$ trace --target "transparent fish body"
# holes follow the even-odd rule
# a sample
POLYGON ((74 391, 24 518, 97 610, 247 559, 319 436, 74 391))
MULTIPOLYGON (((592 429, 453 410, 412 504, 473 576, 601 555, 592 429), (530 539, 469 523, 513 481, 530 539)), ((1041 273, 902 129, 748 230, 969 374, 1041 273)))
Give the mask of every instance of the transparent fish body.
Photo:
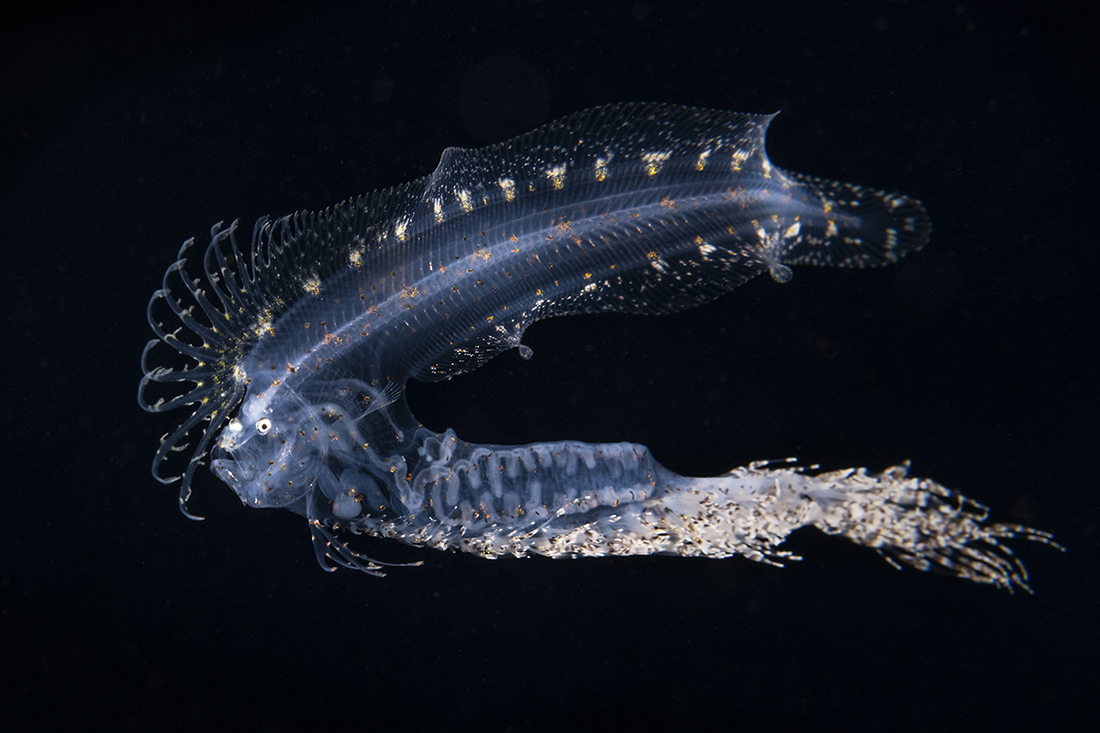
POLYGON ((984 524, 984 508, 928 480, 908 478, 900 466, 875 475, 861 469, 816 475, 787 465, 754 464, 715 478, 682 477, 662 467, 642 445, 565 442, 517 446, 479 446, 420 426, 403 400, 407 379, 440 380, 474 369, 510 347, 529 357, 522 333, 540 318, 593 312, 668 313, 704 303, 765 272, 780 283, 792 279, 791 264, 863 268, 889 264, 927 243, 931 223, 919 202, 897 194, 786 172, 768 161, 763 140, 771 117, 660 105, 627 104, 589 109, 502 144, 477 150, 448 149, 431 176, 316 212, 257 221, 249 248, 239 247, 236 224, 215 227, 202 264, 204 283, 186 272, 187 242, 149 306, 155 338, 146 348, 139 402, 151 412, 192 405, 195 411, 161 443, 153 473, 164 482, 180 479, 183 512, 195 471, 209 453, 211 469, 251 507, 284 507, 307 517, 320 563, 382 574, 384 564, 360 555, 336 537, 341 529, 492 557, 535 553, 555 557, 662 553, 781 561, 783 538, 807 524, 885 552, 896 561, 923 569, 937 567, 975 581, 1026 588, 1026 571, 999 540, 1014 536, 1050 541, 1044 533, 1014 525, 984 524), (180 476, 162 478, 162 468, 176 452, 191 455, 180 476), (162 357, 164 344, 185 358, 178 364, 162 357))

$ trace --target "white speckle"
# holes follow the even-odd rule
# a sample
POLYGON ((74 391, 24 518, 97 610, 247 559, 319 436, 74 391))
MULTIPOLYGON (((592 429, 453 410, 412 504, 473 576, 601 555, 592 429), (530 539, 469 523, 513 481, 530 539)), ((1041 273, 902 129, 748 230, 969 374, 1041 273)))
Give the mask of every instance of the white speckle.
POLYGON ((273 321, 269 312, 264 312, 259 319, 253 326, 253 332, 256 337, 260 337, 273 332, 273 321))
POLYGON ((671 156, 671 152, 661 152, 647 153, 642 155, 642 159, 647 167, 647 175, 652 176, 656 175, 660 170, 662 166, 671 156))
POLYGON ((708 158, 711 154, 712 150, 708 148, 700 153, 697 159, 695 167, 697 171, 701 171, 705 168, 708 158))
POLYGON ((461 207, 464 212, 470 212, 473 208, 470 191, 464 189, 456 192, 461 207))
POLYGON ((886 228, 885 230, 886 238, 885 243, 886 247, 891 248, 895 247, 897 244, 897 231, 892 228, 886 228))
POLYGON ((546 174, 552 183, 554 188, 559 190, 563 188, 566 169, 566 164, 560 164, 562 165, 547 169, 546 174))
POLYGON ((602 182, 608 177, 608 168, 609 158, 601 158, 603 157, 597 159, 595 165, 595 174, 596 180, 602 182))
POLYGON ((394 227, 394 236, 400 241, 405 241, 407 238, 407 230, 411 220, 407 217, 397 221, 394 227))
POLYGON ((796 237, 800 231, 800 222, 796 222, 786 229, 783 235, 784 239, 796 237))
POLYGON ((432 200, 434 215, 437 223, 442 223, 444 218, 443 213, 442 201, 437 198, 432 200))
POLYGON ((739 172, 743 163, 750 155, 749 151, 742 149, 737 149, 732 153, 731 164, 731 170, 735 172, 739 172))
POLYGON ((668 268, 668 264, 661 258, 657 252, 650 252, 647 256, 651 266, 659 273, 664 274, 668 268))
POLYGON ((712 245, 704 243, 698 247, 698 250, 704 257, 716 251, 718 249, 712 245))

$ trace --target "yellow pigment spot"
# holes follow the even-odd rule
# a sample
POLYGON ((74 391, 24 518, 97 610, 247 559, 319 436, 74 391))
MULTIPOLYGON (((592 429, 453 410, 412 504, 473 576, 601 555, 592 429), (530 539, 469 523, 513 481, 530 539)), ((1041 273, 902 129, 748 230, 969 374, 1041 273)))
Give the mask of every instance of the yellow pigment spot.
POLYGON ((647 175, 654 176, 659 172, 662 166, 671 156, 671 152, 656 152, 654 153, 647 153, 642 155, 642 159, 647 167, 647 175))
POLYGON ((608 167, 609 159, 601 158, 597 158, 595 165, 595 177, 597 181, 602 182, 608 177, 608 167))
POLYGON ((467 213, 471 211, 473 207, 471 199, 471 193, 467 190, 459 190, 457 194, 462 210, 467 213))
POLYGON ((546 175, 551 180, 553 187, 557 190, 564 188, 564 181, 566 170, 566 165, 562 163, 562 165, 551 168, 546 171, 546 175))
POLYGON ((662 260, 659 254, 655 251, 649 251, 646 256, 652 267, 660 273, 664 273, 668 266, 666 262, 662 260))
POLYGON ((708 159, 712 152, 709 148, 700 153, 698 157, 694 168, 698 171, 702 171, 705 167, 708 159))
POLYGON ((405 241, 407 238, 407 230, 410 223, 408 219, 402 219, 395 224, 394 233, 396 238, 400 241, 405 241))
POLYGON ((748 159, 750 154, 748 151, 742 149, 738 149, 733 152, 731 160, 731 170, 735 172, 740 172, 743 162, 748 159))
POLYGON ((256 337, 260 337, 264 335, 274 335, 273 322, 271 311, 265 311, 253 327, 253 332, 256 337))
POLYGON ((516 193, 515 183, 513 179, 501 178, 498 182, 504 194, 505 200, 509 202, 514 201, 516 193))

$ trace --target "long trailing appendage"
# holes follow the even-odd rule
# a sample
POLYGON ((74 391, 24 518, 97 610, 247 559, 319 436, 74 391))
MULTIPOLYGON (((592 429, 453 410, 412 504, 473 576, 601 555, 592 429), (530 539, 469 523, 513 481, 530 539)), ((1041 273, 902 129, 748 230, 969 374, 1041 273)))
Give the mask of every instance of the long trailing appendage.
POLYGON ((774 563, 776 558, 798 559, 775 548, 796 527, 811 525, 830 535, 841 535, 856 543, 877 550, 896 567, 904 565, 923 571, 940 571, 957 577, 1013 591, 1015 587, 1030 592, 1027 569, 1003 541, 1017 538, 1036 541, 1062 549, 1048 533, 1017 524, 986 523, 988 508, 931 480, 908 476, 908 463, 873 474, 862 468, 812 474, 794 466, 760 462, 713 479, 692 479, 683 489, 674 489, 658 501, 671 510, 658 521, 663 531, 678 537, 677 550, 682 554, 722 555, 735 553, 774 563))
POLYGON ((899 563, 924 571, 939 570, 974 582, 990 584, 1011 591, 1016 587, 1031 593, 1027 569, 1003 540, 1019 538, 1044 543, 1063 551, 1049 533, 1017 524, 1000 523, 984 524, 990 511, 986 507, 933 481, 909 476, 907 463, 871 475, 863 469, 830 472, 811 477, 815 485, 808 493, 813 494, 817 511, 811 522, 825 533, 842 535, 857 543, 880 551, 895 567, 899 563))
POLYGON ((1017 538, 1041 542, 1061 549, 1048 533, 1015 524, 987 523, 987 508, 930 480, 908 476, 908 463, 873 474, 862 468, 815 473, 817 467, 799 468, 793 460, 756 462, 713 478, 682 477, 661 465, 644 446, 632 443, 590 444, 569 441, 521 446, 487 446, 460 442, 451 430, 439 435, 423 429, 417 437, 422 447, 410 480, 392 491, 406 512, 391 520, 357 519, 352 529, 423 546, 458 549, 488 558, 537 554, 555 558, 664 554, 720 558, 738 555, 774 565, 799 558, 781 547, 792 531, 809 525, 878 551, 894 565, 944 573, 1009 590, 1029 590, 1027 570, 1004 541, 1017 538))

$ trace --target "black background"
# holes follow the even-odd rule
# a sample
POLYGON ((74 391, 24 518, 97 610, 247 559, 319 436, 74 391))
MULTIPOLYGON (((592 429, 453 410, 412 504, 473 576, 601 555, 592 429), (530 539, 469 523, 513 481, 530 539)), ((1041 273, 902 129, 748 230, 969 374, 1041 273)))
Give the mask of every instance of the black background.
POLYGON ((1097 461, 1096 12, 1037 2, 672 3, 486 2, 471 10, 423 0, 311 10, 228 1, 209 11, 78 12, 37 4, 2 33, 2 87, 3 502, 0 506, 0 724, 6 729, 219 729, 281 731, 325 728, 454 730, 802 728, 1058 730, 1097 723, 1097 461), (994 518, 1052 530, 1069 551, 1016 542, 1038 593, 1014 595, 936 575, 894 570, 871 552, 804 530, 787 543, 807 559, 781 570, 748 562, 655 558, 487 561, 362 539, 359 546, 382 558, 426 561, 382 580, 317 568, 304 519, 287 512, 248 511, 209 473, 200 474, 191 508, 208 519, 192 523, 178 514, 175 489, 155 483, 147 470, 158 439, 177 417, 142 414, 135 401, 147 301, 181 242, 218 221, 320 207, 431 172, 444 146, 489 144, 593 104, 632 100, 672 102, 751 112, 782 111, 768 133, 771 160, 791 170, 900 191, 924 201, 936 224, 931 244, 896 267, 862 273, 799 268, 786 286, 761 277, 709 306, 665 318, 587 317, 541 322, 526 334, 536 356, 525 363, 515 351, 449 383, 409 386, 414 413, 426 424, 480 443, 566 439, 643 442, 674 471, 709 476, 755 459, 794 456, 832 468, 901 462, 992 507, 994 518))

